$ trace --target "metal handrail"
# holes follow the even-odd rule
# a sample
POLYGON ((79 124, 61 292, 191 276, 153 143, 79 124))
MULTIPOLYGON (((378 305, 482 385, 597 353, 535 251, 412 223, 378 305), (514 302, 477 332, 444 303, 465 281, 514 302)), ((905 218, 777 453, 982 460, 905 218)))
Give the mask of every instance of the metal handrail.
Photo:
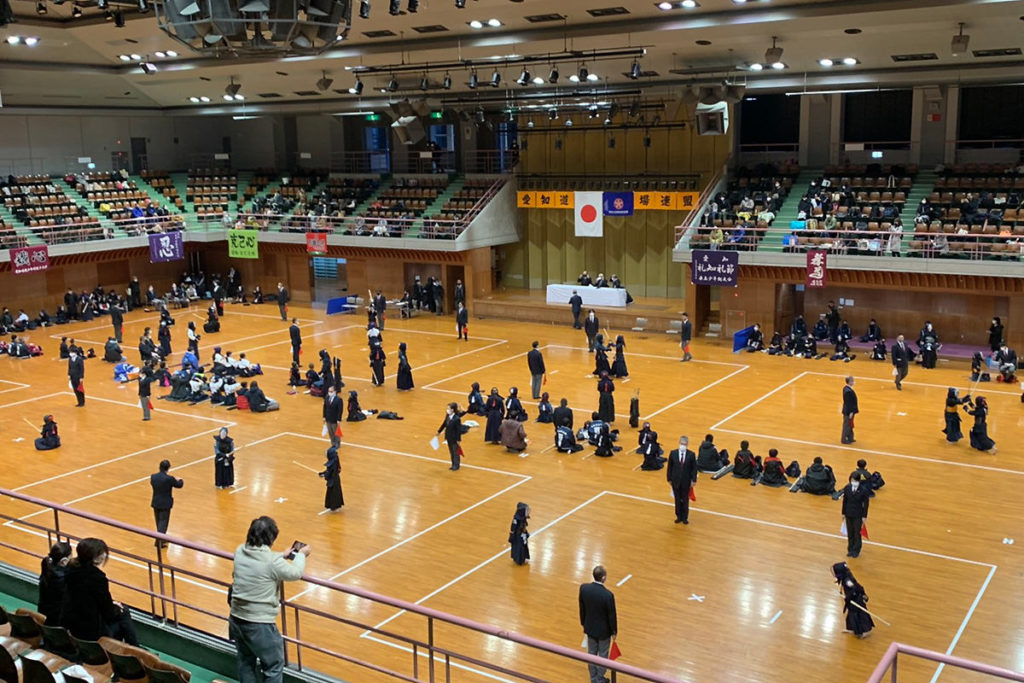
MULTIPOLYGON (((429 681, 450 680, 453 659, 524 681, 543 683, 542 679, 442 647, 435 643, 435 621, 460 629, 498 638, 579 664, 595 664, 608 668, 613 683, 619 675, 654 683, 678 683, 678 679, 584 653, 569 648, 375 592, 305 574, 301 580, 331 591, 395 608, 428 619, 428 641, 422 641, 285 600, 281 604, 282 632, 287 642, 295 646, 297 654, 297 668, 302 670, 301 651, 307 649, 406 681, 420 680, 374 663, 332 651, 318 644, 304 641, 299 637, 300 613, 369 631, 412 645, 414 672, 418 670, 420 653, 427 653, 429 681), (443 672, 435 677, 435 660, 443 663, 443 672), (290 610, 294 616, 293 623, 286 618, 290 610), (294 637, 288 625, 296 627, 294 637)), ((59 538, 76 538, 60 529, 60 514, 69 515, 101 524, 109 528, 154 540, 165 541, 200 554, 225 560, 233 560, 233 554, 211 546, 158 532, 0 487, 0 495, 53 511, 53 527, 25 521, 5 513, 0 513, 0 519, 9 520, 10 526, 23 525, 34 529, 50 543, 59 538)), ((183 601, 176 596, 176 574, 188 574, 222 587, 225 582, 198 574, 170 563, 158 547, 156 561, 110 547, 111 557, 123 557, 153 565, 161 580, 159 589, 153 589, 151 575, 149 590, 128 584, 113 582, 150 598, 154 616, 178 623, 177 606, 225 620, 228 616, 183 601), (160 615, 155 608, 155 602, 161 603, 160 615), (167 605, 172 607, 171 617, 167 616, 167 605)), ((0 541, 0 547, 40 557, 19 546, 0 541)))
POLYGON ((1014 671, 926 649, 900 643, 892 642, 869 678, 867 683, 881 683, 888 672, 890 683, 897 683, 897 673, 898 655, 902 654, 918 658, 925 659, 940 663, 940 670, 947 665, 987 675, 1014 681, 1024 681, 1024 673, 1014 671))

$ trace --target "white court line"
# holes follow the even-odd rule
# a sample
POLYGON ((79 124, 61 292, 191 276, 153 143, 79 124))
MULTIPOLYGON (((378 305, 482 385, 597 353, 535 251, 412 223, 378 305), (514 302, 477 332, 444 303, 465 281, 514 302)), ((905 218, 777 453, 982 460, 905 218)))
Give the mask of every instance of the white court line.
MULTIPOLYGON (((359 328, 363 327, 355 324, 338 328, 324 329, 305 336, 303 343, 308 339, 322 335, 337 332, 343 332, 350 329, 359 328)), ((247 354, 255 351, 282 345, 286 344, 290 347, 291 343, 290 339, 285 338, 280 341, 251 348, 245 350, 247 354)), ((287 335, 287 328, 278 333, 283 336, 287 335)))
MULTIPOLYGON (((946 651, 945 655, 951 655, 966 628, 992 579, 997 568, 996 566, 992 566, 987 576, 969 609, 964 619, 960 625, 952 641, 946 651)), ((931 679, 930 683, 934 683, 939 677, 944 668, 945 664, 940 663, 931 679)))
MULTIPOLYGON (((881 456, 939 464, 945 466, 952 466, 989 471, 1005 474, 1024 475, 1024 471, 995 467, 954 460, 945 460, 883 451, 845 445, 820 443, 780 436, 770 435, 744 431, 719 428, 715 431, 778 441, 783 441, 822 448, 831 448, 881 456)), ((993 457, 991 456, 978 456, 982 457, 993 457)))
POLYGON ((459 353, 440 360, 430 362, 423 365, 416 366, 412 369, 418 371, 439 364, 448 362, 455 359, 480 352, 486 350, 508 343, 508 340, 499 340, 494 343, 478 348, 459 353))
POLYGON ((723 424, 729 421, 749 409, 773 395, 804 376, 808 373, 805 371, 794 377, 736 411, 730 415, 709 428, 709 431, 713 431, 719 428, 723 424))
MULTIPOLYGON (((410 536, 388 547, 348 568, 333 575, 327 579, 333 581, 391 552, 416 539, 481 506, 507 493, 513 489, 529 481, 532 477, 523 475, 525 478, 489 496, 410 536)), ((292 602, 315 589, 311 586, 291 598, 292 602)))
POLYGON ((525 352, 520 352, 511 356, 456 374, 431 383, 422 387, 426 389, 432 388, 434 385, 439 384, 467 375, 472 374, 491 367, 516 359, 525 359, 525 352))
POLYGON ((774 624, 782 614, 784 610, 779 610, 773 617, 769 622, 769 624, 774 624))
POLYGON ((9 389, 4 389, 0 390, 0 394, 18 390, 31 387, 31 385, 0 379, 0 382, 7 384, 13 384, 17 386, 9 389))
POLYGON ((229 493, 229 495, 233 495, 242 491, 248 488, 248 486, 240 486, 242 487, 233 488, 229 493))
MULTIPOLYGON (((429 335, 446 337, 450 337, 450 333, 446 333, 431 331, 420 330, 401 327, 403 328, 392 328, 395 333, 399 330, 403 333, 411 333, 429 335)), ((473 340, 499 342, 497 341, 506 342, 509 340, 495 338, 474 336, 473 340)))
POLYGON ((640 419, 645 421, 665 411, 670 409, 691 398, 698 395, 711 388, 719 384, 748 369, 750 366, 742 366, 725 376, 713 382, 708 384, 684 397, 677 400, 640 419))
MULTIPOLYGON (((904 385, 938 388, 944 391, 948 390, 949 385, 945 385, 910 381, 905 380, 900 383, 904 385)), ((856 380, 874 381, 891 383, 894 381, 892 377, 886 378, 870 377, 855 375, 856 380)), ((993 390, 985 390, 985 395, 994 394, 1000 394, 1009 396, 1018 397, 1021 393, 993 390)), ((809 371, 803 374, 811 375, 815 375, 839 378, 844 378, 848 375, 841 375, 819 372, 809 371)))
MULTIPOLYGON (((412 604, 419 605, 433 597, 509 552, 506 548, 497 553, 454 579, 416 601, 412 604)), ((550 522, 531 534, 532 537, 537 535, 602 497, 606 492, 601 492, 582 503, 550 522)), ((405 609, 398 612, 373 627, 379 629, 405 613, 405 609)), ((365 631, 360 637, 369 637, 370 631, 365 631)))
MULTIPOLYGON (((715 361, 694 359, 690 362, 699 364, 720 365, 735 367, 751 367, 747 364, 733 362, 715 361)), ((669 356, 650 354, 631 352, 627 352, 627 357, 632 356, 648 358, 669 360, 679 362, 680 358, 675 356, 669 356)), ((587 347, 581 347, 553 344, 549 344, 544 348, 556 348, 588 352, 587 347)))
MULTIPOLYGON (((276 315, 258 314, 235 311, 232 307, 224 309, 232 315, 250 317, 263 318, 277 320, 281 322, 286 322, 280 320, 280 316, 276 315)), ((310 319, 296 318, 301 322, 305 322, 319 324, 321 324, 325 321, 310 319)), ((200 300, 200 304, 207 301, 212 303, 212 300, 200 300)), ((288 316, 288 321, 290 322, 292 316, 288 316)))
POLYGON ((22 400, 11 403, 4 404, 0 404, 0 408, 7 408, 55 397, 60 396, 71 395, 70 392, 55 392, 53 393, 22 400))
POLYGON ((632 574, 628 574, 616 584, 616 587, 620 587, 626 582, 633 576, 632 574))
MULTIPOLYGON (((273 331, 247 336, 235 339, 236 338, 229 338, 228 341, 220 342, 220 337, 207 341, 217 341, 219 346, 225 346, 229 344, 234 345, 239 342, 271 335, 280 335, 283 333, 279 330, 273 331)), ((323 324, 321 323, 309 323, 306 327, 312 326, 314 324, 323 324)), ((299 325, 300 329, 302 329, 304 325, 299 325)), ((288 333, 286 329, 284 333, 288 333)))
MULTIPOLYGON (((174 415, 195 419, 223 423, 223 419, 174 411, 160 408, 159 413, 174 415)), ((102 401, 119 405, 141 409, 138 402, 128 402, 105 398, 103 397, 89 396, 89 400, 102 401)), ((62 392, 62 393, 71 397, 72 392, 62 392)), ((153 410, 158 410, 156 403, 153 410)))

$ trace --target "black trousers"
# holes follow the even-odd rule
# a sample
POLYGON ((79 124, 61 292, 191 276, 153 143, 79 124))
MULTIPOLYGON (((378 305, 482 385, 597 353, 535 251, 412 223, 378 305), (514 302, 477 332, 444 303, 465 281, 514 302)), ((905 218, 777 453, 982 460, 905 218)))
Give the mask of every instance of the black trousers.
POLYGON ((449 450, 452 468, 454 470, 458 470, 460 466, 459 443, 449 441, 447 444, 449 450))
POLYGON ((581 328, 580 318, 581 310, 573 310, 573 314, 574 320, 573 326, 576 330, 581 328))
POLYGON ((848 555, 855 557, 859 555, 862 545, 861 529, 863 524, 863 518, 846 516, 845 518, 847 531, 848 545, 848 555))
POLYGON ((842 443, 846 444, 854 442, 853 415, 843 415, 843 422, 841 438, 842 443))
POLYGON ((675 501, 675 514, 677 520, 688 520, 689 506, 689 487, 678 489, 673 486, 673 493, 675 501))
POLYGON ((300 354, 301 346, 297 346, 293 345, 292 348, 292 356, 293 362, 298 363, 300 358, 300 354))
POLYGON ((162 509, 154 508, 154 514, 156 530, 161 533, 166 533, 168 527, 171 511, 171 509, 162 509))
POLYGON ((78 406, 85 406, 85 397, 84 386, 81 390, 77 387, 73 390, 76 397, 78 406))
POLYGON ((897 374, 895 380, 896 385, 899 386, 901 383, 908 375, 909 370, 908 367, 894 366, 897 370, 897 374))
POLYGON ((283 321, 287 320, 287 302, 278 302, 279 312, 283 321))

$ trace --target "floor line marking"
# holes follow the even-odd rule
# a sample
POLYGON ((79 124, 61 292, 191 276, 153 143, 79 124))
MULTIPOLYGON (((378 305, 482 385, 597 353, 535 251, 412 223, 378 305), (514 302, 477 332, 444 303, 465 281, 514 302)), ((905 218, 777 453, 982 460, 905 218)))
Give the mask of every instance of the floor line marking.
MULTIPOLYGON (((226 421, 220 418, 191 414, 162 408, 158 408, 156 403, 153 409, 158 414, 167 414, 220 423, 224 423, 226 421)), ((96 400, 111 403, 128 407, 139 408, 139 402, 129 402, 95 396, 88 396, 89 400, 96 400)), ((61 392, 70 397, 71 392, 61 392)))
POLYGON ((431 388, 435 385, 478 372, 485 369, 519 358, 525 358, 525 353, 520 352, 513 355, 454 375, 430 383, 424 386, 424 388, 431 388))
POLYGON ((248 486, 240 486, 242 487, 233 488, 229 493, 229 495, 233 495, 244 490, 248 488, 248 486))
MULTIPOLYGON (((451 665, 454 668, 461 669, 503 683, 516 683, 513 681, 499 676, 452 660, 451 665)), ((398 643, 394 643, 383 639, 372 634, 361 636, 367 639, 408 653, 412 653, 412 647, 398 643)), ((429 657, 428 653, 419 649, 417 654, 421 657, 429 657)), ((434 655, 435 661, 443 663, 445 661, 443 657, 439 655, 434 655)))
MULTIPOLYGON (((398 331, 411 333, 446 337, 450 337, 450 333, 446 333, 433 331, 423 330, 401 327, 391 328, 393 332, 397 333, 398 331)), ((496 338, 475 336, 474 340, 498 342, 498 341, 507 342, 508 340, 496 338)), ((383 333, 386 330, 382 330, 383 333)))
POLYGON ((709 432, 717 429, 723 424, 729 421, 778 392, 795 382, 807 374, 806 370, 780 385, 736 411, 730 415, 709 428, 709 432))
MULTIPOLYGON (((750 367, 750 365, 736 362, 715 361, 694 359, 689 362, 700 364, 721 365, 736 367, 750 367)), ((678 362, 680 359, 675 356, 668 356, 635 352, 629 352, 626 356, 632 356, 657 359, 669 360, 678 362)), ((546 348, 555 348, 582 351, 589 351, 584 347, 580 347, 556 344, 549 344, 546 348)))
POLYGON ((742 366, 725 376, 700 388, 686 396, 675 401, 653 412, 642 418, 642 420, 646 421, 665 411, 670 409, 689 399, 694 397, 748 369, 750 366, 742 366))
POLYGON ((772 618, 769 622, 769 624, 774 624, 779 618, 782 614, 784 610, 779 610, 772 618))
POLYGON ((620 587, 626 582, 633 576, 632 574, 628 574, 616 584, 616 587, 620 587))
MULTIPOLYGON (((906 385, 939 388, 945 391, 948 389, 948 385, 944 385, 903 380, 901 384, 906 385)), ((860 380, 891 383, 895 381, 891 378, 881 378, 855 375, 855 379, 860 380)), ((847 375, 842 375, 813 371, 809 371, 804 374, 838 378, 842 379, 847 375)), ((993 394, 997 394, 1018 397, 1020 392, 1012 392, 993 390, 985 390, 985 395, 993 394)))
MULTIPOLYGON (((355 325, 350 325, 338 328, 323 329, 304 336, 303 343, 307 340, 325 334, 341 332, 351 329, 361 328, 363 326, 355 325)), ((281 341, 245 349, 247 355, 255 351, 282 345, 286 345, 291 346, 291 340, 285 337, 287 334, 287 329, 283 329, 279 333, 283 336, 281 341)))
POLYGON ((413 371, 419 371, 426 368, 443 363, 445 363, 455 359, 480 352, 486 350, 508 343, 507 340, 500 340, 496 342, 483 347, 462 352, 446 358, 434 361, 421 365, 413 367, 413 371))
POLYGON ((0 409, 4 408, 8 408, 28 403, 60 396, 71 395, 70 392, 55 392, 53 393, 21 400, 12 403, 0 404, 0 409))
MULTIPOLYGON (((945 655, 951 655, 964 632, 992 579, 997 568, 996 566, 992 566, 987 576, 959 627, 952 641, 946 651, 945 655)), ((940 663, 931 679, 930 683, 934 683, 939 677, 944 668, 945 664, 940 663)))

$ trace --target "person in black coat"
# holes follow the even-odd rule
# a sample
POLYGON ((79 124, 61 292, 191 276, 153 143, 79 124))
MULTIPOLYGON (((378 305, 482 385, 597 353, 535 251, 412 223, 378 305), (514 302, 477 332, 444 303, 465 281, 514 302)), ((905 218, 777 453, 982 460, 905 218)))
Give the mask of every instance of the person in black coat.
POLYGON ((505 402, 505 419, 515 420, 520 422, 524 422, 528 420, 528 416, 518 396, 518 387, 511 387, 509 391, 509 395, 505 402))
POLYGON ((928 369, 935 369, 937 360, 937 352, 940 347, 939 338, 937 332, 929 321, 926 321, 924 328, 919 332, 918 346, 921 357, 921 367, 928 369))
POLYGON ((993 317, 991 325, 989 329, 989 345, 992 352, 994 354, 999 350, 1003 343, 1004 327, 1001 321, 1000 317, 993 317))
POLYGON ((139 282, 137 276, 133 276, 129 284, 129 298, 128 303, 129 309, 141 307, 142 304, 141 299, 141 287, 139 282))
POLYGON ((384 370, 386 363, 386 354, 380 344, 371 344, 369 358, 372 371, 372 382, 374 386, 383 386, 385 378, 384 374, 384 370))
POLYGON ((298 362, 300 357, 302 342, 300 329, 298 325, 297 318, 293 318, 291 326, 289 328, 289 332, 291 344, 293 362, 298 362))
POLYGON ((638 434, 638 446, 637 453, 643 455, 643 462, 640 469, 646 471, 652 471, 660 469, 665 466, 666 459, 663 455, 663 448, 658 442, 658 433, 652 430, 649 422, 645 422, 638 434))
POLYGON ((519 501, 511 524, 508 541, 511 546, 511 557, 515 564, 522 566, 530 557, 528 543, 529 533, 527 529, 530 512, 529 506, 525 503, 519 501))
POLYGON ((607 353, 611 349, 611 345, 605 347, 603 334, 597 334, 594 343, 593 349, 595 353, 595 368, 593 372, 594 376, 600 377, 604 374, 611 374, 611 367, 609 363, 607 353))
POLYGON ((367 419, 367 415, 363 412, 359 402, 358 392, 354 390, 350 390, 347 405, 347 412, 346 421, 351 422, 365 421, 367 419))
POLYGON ((500 436, 499 429, 505 413, 504 399, 498 392, 497 388, 493 387, 485 402, 484 409, 487 416, 485 430, 485 442, 496 444, 500 443, 500 436))
POLYGON ((65 589, 60 622, 74 637, 82 640, 95 641, 104 636, 122 640, 137 647, 139 643, 129 611, 120 603, 113 600, 110 594, 108 580, 102 569, 108 558, 108 548, 100 538, 84 538, 79 541, 76 548, 76 558, 70 563, 65 579, 65 589))
POLYGON ((957 389, 949 386, 945 403, 944 414, 945 425, 943 432, 946 436, 947 442, 954 444, 963 438, 961 427, 961 418, 959 412, 959 407, 963 404, 970 402, 970 396, 960 398, 957 389))
POLYGON ((414 383, 410 364, 407 355, 407 346, 405 342, 400 342, 398 350, 398 370, 396 376, 396 384, 398 389, 403 391, 414 389, 414 383))
POLYGON ((862 476, 855 471, 850 477, 849 482, 843 489, 842 504, 842 512, 846 526, 848 545, 848 557, 855 558, 859 556, 862 547, 861 528, 868 514, 869 501, 871 490, 862 480, 862 476))
POLYGON ((143 413, 143 421, 149 421, 151 418, 151 386, 156 379, 152 367, 148 365, 144 365, 138 378, 139 387, 138 391, 139 403, 143 413))
POLYGON ((573 325, 574 329, 581 329, 580 316, 582 309, 583 301, 579 294, 573 289, 573 293, 568 302, 571 308, 574 320, 573 325))
POLYGON ((548 392, 543 392, 538 404, 538 416, 536 422, 541 423, 552 424, 554 421, 553 409, 548 392))
POLYGON ((624 350, 626 345, 625 340, 623 335, 618 335, 615 342, 615 352, 614 361, 611 367, 611 374, 620 379, 628 377, 629 375, 626 363, 624 350))
POLYGON ((970 401, 964 408, 966 412, 974 417, 974 424, 970 432, 970 444, 972 448, 994 454, 996 453, 995 442, 988 436, 987 429, 987 418, 988 410, 987 399, 980 395, 971 405, 970 401))
POLYGON ((458 338, 468 340, 468 311, 462 302, 457 303, 456 319, 456 323, 458 338))
POLYGON ((872 318, 869 323, 866 335, 860 338, 860 341, 865 343, 870 342, 876 342, 883 339, 882 331, 881 330, 875 319, 872 318))
POLYGON ((111 322, 113 326, 114 337, 119 344, 123 341, 123 311, 118 303, 116 303, 110 308, 111 322))
POLYGON ((574 421, 574 417, 572 409, 568 407, 568 402, 566 398, 561 398, 559 407, 553 409, 553 423, 556 427, 567 427, 572 430, 574 421))
POLYGON ((461 421, 458 415, 458 405, 454 402, 447 405, 446 416, 441 426, 438 430, 438 434, 444 433, 444 437, 448 447, 451 461, 450 471, 456 471, 460 468, 461 448, 460 442, 462 433, 461 426, 461 421))
POLYGON ((85 406, 84 370, 84 360, 76 349, 69 350, 67 371, 70 385, 77 399, 77 407, 85 406))
POLYGON ((215 442, 214 460, 215 468, 215 485, 218 489, 234 487, 234 470, 235 450, 234 441, 229 435, 227 427, 222 427, 214 438, 215 442))
POLYGON ((854 417, 859 411, 857 394, 854 389, 854 377, 848 375, 845 380, 845 385, 843 389, 843 402, 842 407, 843 423, 841 437, 842 444, 851 444, 855 442, 854 433, 854 417))
POLYGON ((171 336, 170 327, 162 320, 159 325, 158 334, 158 340, 160 345, 159 354, 165 358, 172 354, 171 341, 172 341, 171 336))
POLYGON ((280 281, 277 286, 277 302, 282 321, 287 321, 287 305, 290 299, 287 289, 284 286, 280 281))
POLYGON ((456 305, 461 304, 465 305, 466 297, 465 287, 459 278, 453 291, 453 298, 456 305))
POLYGON ((844 598, 844 607, 846 632, 850 632, 860 638, 866 638, 874 627, 873 619, 866 609, 868 598, 863 588, 856 580, 844 561, 832 566, 832 572, 844 598))
POLYGON ((434 279, 432 289, 434 308, 435 315, 443 315, 444 301, 444 287, 439 279, 434 279))
POLYGON ((544 375, 546 371, 543 355, 539 349, 539 341, 533 341, 531 350, 527 354, 528 367, 531 375, 531 384, 532 398, 535 400, 539 399, 544 375))
POLYGON ((902 334, 897 337, 896 343, 892 346, 890 350, 894 371, 895 384, 898 391, 902 389, 901 383, 907 377, 909 370, 910 355, 911 353, 905 342, 904 337, 902 334))
POLYGON ((678 448, 670 452, 668 460, 667 479, 671 487, 675 502, 675 523, 688 524, 689 504, 689 497, 691 489, 697 482, 697 466, 694 452, 688 449, 688 437, 681 435, 678 448))
POLYGON ((65 579, 71 559, 72 549, 69 543, 60 541, 52 545, 48 555, 41 561, 41 570, 39 578, 39 592, 37 604, 37 611, 44 615, 48 625, 56 625, 60 623, 61 610, 66 589, 65 579))
POLYGON ((801 490, 814 495, 832 495, 835 491, 835 485, 836 481, 833 470, 830 466, 824 464, 821 456, 816 456, 801 480, 801 490))
POLYGON ((324 397, 322 416, 330 441, 332 447, 336 448, 340 447, 340 438, 337 433, 339 424, 341 420, 344 404, 341 398, 337 395, 334 386, 327 387, 327 392, 324 397))
POLYGON ((692 353, 690 351, 690 346, 692 338, 692 323, 689 318, 687 313, 682 313, 682 322, 680 331, 681 347, 683 354, 681 361, 687 362, 693 359, 692 353))
POLYGON ((59 448, 61 444, 57 424, 51 414, 44 416, 44 423, 41 429, 41 437, 34 440, 36 450, 50 450, 59 448))
POLYGON ((598 412, 601 420, 608 423, 615 422, 615 409, 613 393, 615 389, 614 383, 608 375, 608 371, 602 371, 601 376, 597 387, 599 394, 599 403, 598 412))
POLYGON ((468 396, 468 403, 466 413, 474 415, 478 415, 482 416, 486 415, 485 402, 481 392, 478 381, 471 384, 471 390, 468 396))
POLYGON ((600 328, 600 324, 595 312, 591 308, 584 322, 584 330, 587 338, 588 346, 588 351, 594 352, 595 340, 600 328))
MULTIPOLYGON (((592 572, 594 582, 580 586, 578 596, 581 625, 586 636, 588 653, 604 658, 608 657, 612 641, 617 634, 617 618, 614 594, 604 586, 608 574, 603 566, 596 565, 592 572)), ((588 663, 591 683, 596 683, 608 680, 604 675, 607 668, 588 663)))
POLYGON ((326 451, 327 460, 324 465, 325 469, 318 475, 325 480, 326 487, 324 507, 334 513, 344 505, 343 492, 340 477, 340 463, 337 448, 333 446, 326 451))
MULTIPOLYGON (((158 472, 151 475, 150 480, 152 491, 151 506, 154 511, 156 528, 159 533, 166 533, 168 527, 171 511, 173 507, 173 488, 183 488, 184 481, 169 474, 171 465, 170 461, 165 459, 160 462, 158 472)), ((156 546, 161 547, 167 547, 167 541, 156 540, 156 546)))

